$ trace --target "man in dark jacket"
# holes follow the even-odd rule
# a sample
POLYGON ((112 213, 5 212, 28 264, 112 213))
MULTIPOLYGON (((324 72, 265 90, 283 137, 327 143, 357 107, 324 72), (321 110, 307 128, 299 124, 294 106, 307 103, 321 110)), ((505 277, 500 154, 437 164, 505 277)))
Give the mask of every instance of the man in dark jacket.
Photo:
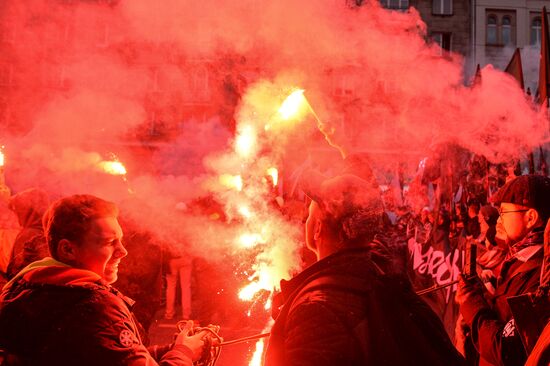
POLYGON ((14 195, 10 200, 8 206, 17 216, 21 229, 16 238, 14 244, 7 269, 7 275, 8 279, 12 278, 22 269, 29 264, 35 261, 43 258, 49 255, 48 247, 44 235, 42 224, 42 217, 49 205, 49 198, 47 193, 39 189, 32 188, 14 195))
POLYGON ((291 280, 281 282, 281 293, 273 300, 276 320, 271 332, 266 358, 266 366, 316 365, 460 365, 463 361, 451 343, 440 321, 427 305, 412 291, 411 286, 402 269, 390 254, 389 242, 376 233, 382 230, 384 210, 379 191, 368 182, 354 175, 343 175, 317 184, 309 183, 305 190, 312 199, 306 224, 306 246, 315 253, 318 261, 291 280))
POLYGON ((157 365, 157 361, 162 365, 191 365, 193 360, 199 358, 203 344, 201 333, 189 337, 191 323, 178 335, 173 345, 148 349, 142 343, 138 325, 131 310, 133 302, 111 286, 117 279, 119 262, 128 254, 122 243, 122 231, 117 220, 118 210, 114 204, 90 195, 76 195, 59 200, 50 207, 45 218, 45 234, 52 257, 30 264, 5 286, 0 296, 0 348, 4 353, 6 365, 157 365))
POLYGON ((507 300, 510 297, 534 292, 539 288, 541 267, 543 259, 543 242, 544 226, 550 216, 550 178, 536 175, 518 176, 504 185, 491 199, 495 203, 500 205, 499 210, 500 217, 497 223, 497 231, 505 230, 510 250, 500 269, 500 273, 494 295, 488 295, 480 281, 476 279, 470 280, 461 279, 457 292, 457 301, 460 305, 460 311, 471 330, 471 338, 480 356, 479 365, 521 365, 525 363, 527 356, 507 300))

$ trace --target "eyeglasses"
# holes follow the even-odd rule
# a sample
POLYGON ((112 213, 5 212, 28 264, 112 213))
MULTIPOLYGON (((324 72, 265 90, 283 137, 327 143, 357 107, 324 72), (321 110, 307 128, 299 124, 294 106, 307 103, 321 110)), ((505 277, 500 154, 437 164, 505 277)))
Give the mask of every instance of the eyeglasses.
POLYGON ((504 214, 509 213, 520 212, 524 212, 528 211, 528 209, 518 210, 502 211, 499 207, 498 212, 501 217, 504 214))

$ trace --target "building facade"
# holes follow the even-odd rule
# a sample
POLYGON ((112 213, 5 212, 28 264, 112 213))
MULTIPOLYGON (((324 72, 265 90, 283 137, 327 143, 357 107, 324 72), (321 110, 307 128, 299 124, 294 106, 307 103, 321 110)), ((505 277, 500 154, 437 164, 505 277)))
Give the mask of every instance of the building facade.
POLYGON ((472 38, 472 10, 471 1, 441 0, 410 0, 410 6, 417 9, 427 26, 428 31, 428 35, 432 40, 440 45, 443 50, 451 51, 460 54, 465 57, 469 57, 471 50, 470 46, 472 38))
POLYGON ((550 0, 475 0, 474 23, 473 64, 478 64, 483 67, 491 63, 495 68, 505 69, 517 47, 521 50, 525 84, 534 92, 537 85, 541 35, 541 17, 543 5, 550 9, 550 0))

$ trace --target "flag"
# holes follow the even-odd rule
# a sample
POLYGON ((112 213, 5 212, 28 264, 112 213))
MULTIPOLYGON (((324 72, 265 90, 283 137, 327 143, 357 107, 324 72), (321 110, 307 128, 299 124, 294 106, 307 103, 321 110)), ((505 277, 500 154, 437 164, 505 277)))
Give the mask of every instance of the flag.
POLYGON ((482 80, 481 77, 481 73, 480 64, 477 64, 476 71, 472 82, 471 87, 474 87, 481 84, 482 80))
POLYGON ((546 7, 543 7, 542 21, 541 30, 541 47, 539 73, 539 102, 541 105, 547 102, 549 96, 550 84, 550 50, 548 30, 548 21, 546 7))
POLYGON ((541 145, 539 145, 539 171, 542 175, 547 176, 548 176, 548 168, 546 162, 545 154, 543 149, 541 145))
POLYGON ((510 61, 505 70, 505 72, 513 76, 518 82, 523 91, 524 87, 524 82, 521 57, 520 49, 517 47, 510 61))

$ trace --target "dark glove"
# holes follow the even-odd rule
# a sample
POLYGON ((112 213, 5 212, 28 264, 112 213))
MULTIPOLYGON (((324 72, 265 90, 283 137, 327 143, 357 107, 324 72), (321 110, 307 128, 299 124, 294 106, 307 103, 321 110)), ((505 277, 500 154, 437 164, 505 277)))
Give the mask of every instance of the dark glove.
POLYGON ((459 277, 459 281, 456 293, 455 300, 459 305, 463 305, 469 299, 474 297, 478 297, 483 300, 483 290, 484 286, 479 277, 475 276, 466 278, 461 274, 459 277))

